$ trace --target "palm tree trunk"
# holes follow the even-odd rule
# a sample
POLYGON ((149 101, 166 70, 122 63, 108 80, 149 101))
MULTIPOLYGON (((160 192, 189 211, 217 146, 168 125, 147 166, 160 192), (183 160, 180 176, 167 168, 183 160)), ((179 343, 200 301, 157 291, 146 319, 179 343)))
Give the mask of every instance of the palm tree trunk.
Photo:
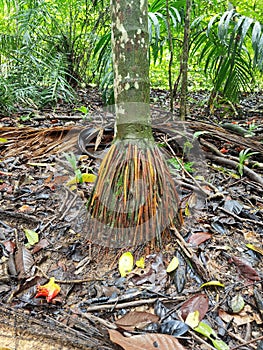
POLYGON ((161 234, 178 215, 178 198, 174 183, 159 147, 155 145, 152 132, 149 102, 150 95, 149 74, 149 58, 148 19, 147 12, 148 0, 112 0, 111 6, 112 20, 112 40, 114 79, 114 86, 116 117, 116 128, 114 141, 100 167, 97 180, 88 207, 89 216, 88 239, 93 242, 109 247, 135 246, 153 239, 160 241, 161 234))
POLYGON ((128 138, 152 138, 151 131, 151 122, 149 104, 150 89, 149 74, 149 47, 148 28, 147 1, 112 0, 111 8, 112 20, 112 45, 113 59, 114 81, 114 92, 116 107, 116 137, 121 139, 128 138))

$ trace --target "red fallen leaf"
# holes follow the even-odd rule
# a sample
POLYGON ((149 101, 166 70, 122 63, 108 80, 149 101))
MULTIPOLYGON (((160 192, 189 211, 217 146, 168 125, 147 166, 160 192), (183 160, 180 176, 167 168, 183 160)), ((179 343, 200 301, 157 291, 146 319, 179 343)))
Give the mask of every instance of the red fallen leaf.
POLYGON ((119 327, 128 331, 132 331, 136 328, 142 328, 147 325, 151 323, 156 322, 160 319, 157 315, 152 314, 148 312, 144 312, 134 311, 135 312, 130 312, 119 319, 114 323, 119 327))
POLYGON ((199 245, 207 240, 211 238, 212 235, 210 233, 206 232, 198 232, 196 233, 191 235, 188 241, 190 244, 198 246, 199 245))
POLYGON ((37 288, 37 293, 35 297, 36 298, 42 296, 46 297, 47 302, 53 301, 51 300, 54 299, 60 291, 60 289, 61 289, 59 285, 55 283, 55 278, 53 277, 51 277, 48 283, 42 286, 38 285, 37 288))
POLYGON ((260 279, 260 277, 255 269, 251 266, 244 260, 233 256, 230 258, 230 262, 234 262, 234 263, 238 268, 240 272, 244 277, 253 281, 259 281, 260 279))
POLYGON ((169 335, 163 334, 149 334, 151 333, 146 334, 136 335, 129 337, 125 337, 120 333, 117 330, 108 330, 110 336, 110 340, 115 343, 119 345, 126 350, 157 350, 155 349, 162 350, 186 350, 175 337, 169 335))
POLYGON ((196 295, 195 295, 182 304, 181 308, 180 309, 183 320, 185 320, 190 312, 191 313, 192 313, 198 310, 199 312, 199 321, 203 319, 206 314, 208 310, 208 305, 209 303, 208 298, 205 294, 201 293, 200 293, 196 295))
POLYGON ((220 152, 224 154, 227 153, 228 153, 229 150, 224 147, 220 149, 220 152))
POLYGON ((2 243, 7 251, 9 253, 13 254, 15 250, 16 246, 16 245, 13 241, 7 240, 9 241, 6 241, 2 243))

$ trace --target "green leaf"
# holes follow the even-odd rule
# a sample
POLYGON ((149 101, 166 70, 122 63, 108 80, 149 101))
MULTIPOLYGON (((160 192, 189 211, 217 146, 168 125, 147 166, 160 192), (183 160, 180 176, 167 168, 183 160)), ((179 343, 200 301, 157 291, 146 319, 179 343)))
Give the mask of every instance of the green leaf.
POLYGON ((25 234, 28 241, 29 245, 33 246, 35 244, 39 242, 39 237, 38 233, 33 230, 29 229, 24 229, 25 234))
POLYGON ((217 336, 214 330, 207 324, 203 322, 198 323, 200 324, 193 330, 201 334, 206 337, 212 342, 214 347, 218 350, 229 350, 229 348, 227 344, 221 340, 217 338, 217 336))
POLYGON ((9 141, 5 138, 0 138, 0 143, 5 143, 9 141))
POLYGON ((210 339, 212 335, 215 339, 216 338, 216 334, 214 330, 207 324, 203 322, 200 322, 198 326, 194 328, 195 331, 210 339))
POLYGON ((198 137, 205 134, 209 134, 211 132, 207 131, 196 131, 193 135, 193 140, 197 139, 198 137))

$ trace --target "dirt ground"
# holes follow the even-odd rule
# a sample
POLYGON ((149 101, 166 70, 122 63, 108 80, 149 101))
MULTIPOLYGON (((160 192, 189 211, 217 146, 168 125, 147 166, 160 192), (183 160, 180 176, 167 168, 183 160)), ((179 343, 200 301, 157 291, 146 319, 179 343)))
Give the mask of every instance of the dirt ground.
POLYGON ((41 111, 18 109, 12 116, 0 116, 0 342, 0 349, 155 349, 232 349, 263 349, 262 327, 263 317, 262 270, 263 200, 263 101, 261 93, 245 94, 237 107, 227 103, 207 108, 207 92, 192 93, 189 99, 189 116, 184 123, 178 119, 179 107, 175 101, 174 113, 168 112, 168 92, 159 90, 152 91, 151 98, 154 138, 166 155, 180 200, 181 212, 184 222, 181 228, 168 227, 159 245, 143 242, 137 247, 116 246, 113 250, 98 246, 89 241, 89 229, 86 219, 86 205, 95 184, 91 181, 76 183, 77 172, 96 175, 102 159, 112 139, 114 115, 103 108, 99 92, 95 88, 79 91, 80 100, 76 106, 62 105, 41 111), (129 250, 133 255, 135 261, 144 258, 144 266, 133 264, 132 270, 126 277, 121 277, 118 266, 120 256, 129 250), (45 297, 36 297, 39 287, 47 284, 52 276, 60 289, 59 293, 48 301, 45 297), (194 321, 185 318, 197 310, 199 319, 207 325, 200 331, 194 321), (174 256, 178 266, 167 272, 167 268, 174 256), (89 112, 86 116, 75 108, 87 105, 89 112), (71 166, 75 159, 77 169, 71 166))

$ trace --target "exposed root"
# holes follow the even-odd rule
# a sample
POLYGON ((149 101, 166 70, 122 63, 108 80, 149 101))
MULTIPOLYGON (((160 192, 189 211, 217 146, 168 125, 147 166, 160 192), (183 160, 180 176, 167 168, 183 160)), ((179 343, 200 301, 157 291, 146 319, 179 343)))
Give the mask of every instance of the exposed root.
POLYGON ((88 205, 88 221, 86 231, 88 240, 105 246, 112 247, 133 246, 149 241, 154 238, 160 238, 161 234, 170 224, 174 219, 179 224, 178 213, 178 198, 174 182, 170 174, 163 155, 160 150, 153 142, 146 140, 117 140, 110 148, 99 169, 98 178, 96 183, 88 205))

